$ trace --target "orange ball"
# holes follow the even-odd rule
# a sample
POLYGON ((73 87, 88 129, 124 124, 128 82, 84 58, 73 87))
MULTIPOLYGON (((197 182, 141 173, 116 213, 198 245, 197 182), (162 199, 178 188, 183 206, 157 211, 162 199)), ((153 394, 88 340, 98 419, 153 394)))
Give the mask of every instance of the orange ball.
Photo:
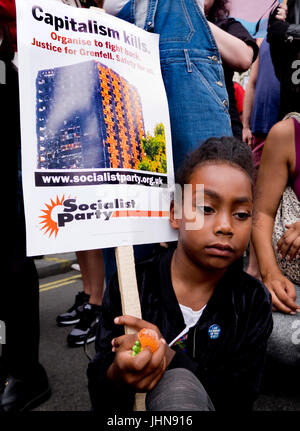
POLYGON ((138 337, 142 347, 142 349, 149 346, 153 354, 156 350, 157 350, 159 345, 158 342, 159 339, 157 334, 154 330, 146 328, 144 328, 138 332, 138 337))

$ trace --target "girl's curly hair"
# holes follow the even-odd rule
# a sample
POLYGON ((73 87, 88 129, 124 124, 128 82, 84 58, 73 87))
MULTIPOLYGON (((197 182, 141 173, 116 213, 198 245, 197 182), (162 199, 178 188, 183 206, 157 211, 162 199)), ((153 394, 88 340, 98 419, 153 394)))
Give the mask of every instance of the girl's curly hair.
POLYGON ((184 187, 184 184, 188 184, 193 173, 199 166, 206 164, 227 164, 238 168, 248 175, 249 179, 253 184, 253 169, 252 152, 247 144, 234 137, 223 137, 221 138, 213 137, 208 139, 198 147, 186 155, 183 162, 176 172, 176 183, 184 187))
POLYGON ((215 0, 215 1, 208 14, 207 19, 212 22, 217 22, 228 17, 230 12, 229 7, 229 0, 215 0))

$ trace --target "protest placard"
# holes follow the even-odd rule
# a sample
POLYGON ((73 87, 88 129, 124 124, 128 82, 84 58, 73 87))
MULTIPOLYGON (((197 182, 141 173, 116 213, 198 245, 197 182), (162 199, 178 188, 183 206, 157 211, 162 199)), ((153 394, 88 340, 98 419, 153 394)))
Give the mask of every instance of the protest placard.
POLYGON ((22 168, 28 255, 34 255, 176 240, 176 236, 168 223, 170 191, 174 183, 170 125, 167 100, 160 70, 159 51, 159 36, 144 31, 135 26, 110 15, 95 13, 88 9, 78 9, 53 0, 16 0, 17 11, 22 157, 22 168))

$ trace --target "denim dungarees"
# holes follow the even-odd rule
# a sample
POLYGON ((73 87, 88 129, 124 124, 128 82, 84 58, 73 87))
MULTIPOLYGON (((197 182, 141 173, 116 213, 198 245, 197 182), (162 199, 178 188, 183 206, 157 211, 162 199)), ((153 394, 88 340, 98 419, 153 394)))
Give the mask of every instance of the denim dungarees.
POLYGON ((228 109, 229 105, 222 63, 216 43, 205 18, 198 5, 196 0, 130 0, 119 13, 118 17, 135 24, 149 31, 160 34, 160 51, 161 69, 169 105, 172 139, 174 165, 175 171, 183 160, 186 153, 195 148, 205 140, 210 137, 232 136, 230 120, 228 109))

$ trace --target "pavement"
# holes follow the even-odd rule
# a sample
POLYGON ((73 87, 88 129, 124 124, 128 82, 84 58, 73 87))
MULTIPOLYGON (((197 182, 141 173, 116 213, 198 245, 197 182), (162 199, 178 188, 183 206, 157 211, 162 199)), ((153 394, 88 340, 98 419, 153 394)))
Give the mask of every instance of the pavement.
POLYGON ((77 263, 76 253, 70 252, 72 253, 68 253, 54 254, 46 255, 41 258, 34 259, 38 274, 40 279, 54 275, 65 273, 71 270, 72 264, 77 263))
MULTIPOLYGON (((52 412, 75 412, 90 411, 91 407, 87 384, 87 377, 86 373, 89 361, 84 351, 83 347, 71 348, 67 346, 67 336, 74 326, 58 327, 56 323, 57 315, 66 311, 74 302, 75 295, 82 290, 82 280, 79 272, 72 269, 65 274, 66 269, 75 261, 74 256, 55 256, 58 260, 49 260, 37 263, 38 269, 43 268, 42 274, 51 273, 52 275, 40 279, 40 341, 39 358, 47 373, 52 394, 49 400, 34 409, 35 411, 52 412), (62 272, 54 275, 54 271, 62 272)), ((87 351, 90 357, 94 356, 96 346, 92 343, 87 346, 87 351)))

